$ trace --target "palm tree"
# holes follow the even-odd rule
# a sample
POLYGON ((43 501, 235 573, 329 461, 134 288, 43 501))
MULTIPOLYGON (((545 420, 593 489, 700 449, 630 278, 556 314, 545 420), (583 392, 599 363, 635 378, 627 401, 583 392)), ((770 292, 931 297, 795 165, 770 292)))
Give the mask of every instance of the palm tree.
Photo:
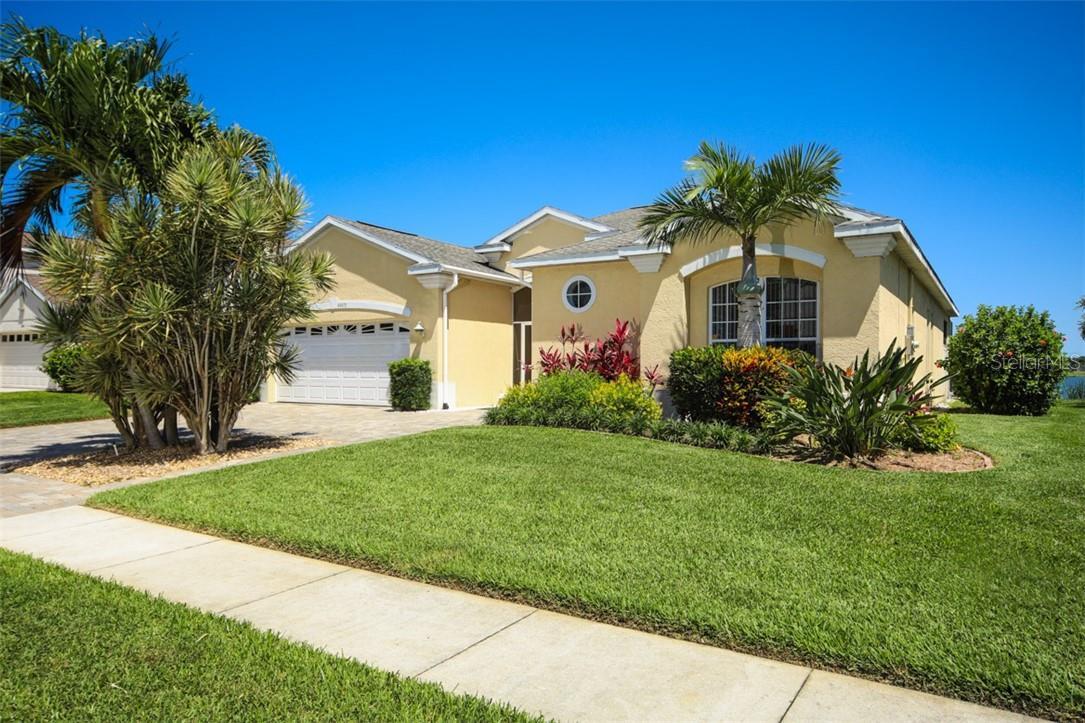
POLYGON ((739 299, 739 346, 755 346, 761 343, 761 288, 756 267, 755 244, 758 231, 770 224, 788 223, 807 218, 818 220, 835 211, 834 199, 841 187, 837 175, 840 156, 836 150, 823 145, 793 146, 762 163, 730 146, 702 142, 697 153, 684 164, 692 175, 666 191, 648 209, 641 222, 641 229, 649 244, 670 245, 680 242, 696 243, 713 241, 726 231, 735 234, 742 243, 742 276, 737 288, 739 299))
POLYGON ((164 73, 168 44, 150 35, 113 44, 84 32, 77 38, 68 37, 49 27, 32 28, 16 17, 0 26, 0 97, 9 105, 0 134, 0 194, 3 200, 0 221, 0 276, 20 266, 23 230, 32 218, 50 231, 54 214, 61 211, 65 190, 74 191, 73 215, 80 226, 101 235, 104 211, 110 200, 131 187, 151 193, 188 145, 215 132, 207 110, 189 101, 189 88, 184 76, 164 73))
POLYGON ((1085 296, 1082 296, 1078 301, 1076 305, 1078 309, 1082 310, 1082 314, 1079 320, 1079 332, 1082 338, 1085 339, 1085 296))

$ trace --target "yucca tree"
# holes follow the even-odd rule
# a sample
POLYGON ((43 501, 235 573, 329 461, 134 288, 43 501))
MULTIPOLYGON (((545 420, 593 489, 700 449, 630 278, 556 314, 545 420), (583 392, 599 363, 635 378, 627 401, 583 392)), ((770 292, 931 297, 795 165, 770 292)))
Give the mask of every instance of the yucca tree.
POLYGON ((789 223, 808 218, 818 220, 834 211, 834 200, 841 187, 837 175, 840 157, 837 151, 822 144, 796 145, 761 163, 731 146, 701 142, 698 152, 684 164, 691 175, 661 195, 648 209, 641 222, 642 233, 650 244, 668 245, 712 242, 730 233, 738 237, 742 250, 742 276, 738 288, 739 304, 738 345, 743 347, 761 344, 761 286, 757 273, 755 244, 758 232, 769 224, 789 223))
POLYGON ((191 149, 165 177, 161 193, 154 197, 132 193, 113 201, 106 214, 102 237, 91 243, 54 236, 42 253, 42 272, 51 290, 78 310, 79 340, 88 342, 100 366, 84 370, 102 382, 116 381, 109 360, 121 360, 124 368, 118 383, 133 400, 141 432, 158 422, 149 411, 173 407, 183 415, 201 453, 226 450, 237 415, 270 373, 289 380, 297 366, 296 349, 279 336, 288 321, 311 317, 310 299, 332 288, 331 259, 326 254, 286 253, 292 233, 300 227, 306 203, 300 189, 277 168, 263 140, 234 128, 212 143, 191 149))
POLYGON ((189 88, 184 76, 165 72, 165 60, 169 45, 152 35, 110 44, 104 38, 83 33, 74 39, 50 27, 32 28, 16 17, 0 26, 0 96, 7 106, 0 136, 0 170, 2 202, 0 225, 0 275, 5 275, 21 264, 22 232, 31 218, 49 231, 55 214, 61 211, 65 189, 75 192, 72 210, 80 225, 101 235, 104 213, 111 199, 133 188, 146 193, 155 193, 166 170, 173 166, 188 146, 215 133, 209 112, 189 100, 189 88))

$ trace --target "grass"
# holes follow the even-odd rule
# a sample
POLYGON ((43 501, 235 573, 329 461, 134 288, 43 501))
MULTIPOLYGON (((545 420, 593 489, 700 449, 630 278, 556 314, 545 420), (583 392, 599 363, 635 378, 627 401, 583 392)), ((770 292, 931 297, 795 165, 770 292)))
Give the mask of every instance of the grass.
POLYGON ((618 436, 559 429, 493 427, 451 429, 247 465, 98 494, 89 504, 274 547, 480 591, 646 629, 859 674, 971 700, 1053 716, 1082 715, 1085 701, 1085 405, 1064 402, 1042 419, 955 414, 966 443, 991 453, 999 465, 991 470, 955 475, 833 469, 618 436))
POLYGON ((0 679, 0 719, 9 720, 359 720, 452 720, 495 721, 530 720, 514 711, 474 698, 450 695, 433 685, 408 680, 292 643, 239 622, 230 621, 0 549, 0 656, 4 671, 0 679))
POLYGON ((0 392, 0 428, 8 428, 105 418, 109 417, 108 408, 98 400, 86 394, 45 391, 0 392))

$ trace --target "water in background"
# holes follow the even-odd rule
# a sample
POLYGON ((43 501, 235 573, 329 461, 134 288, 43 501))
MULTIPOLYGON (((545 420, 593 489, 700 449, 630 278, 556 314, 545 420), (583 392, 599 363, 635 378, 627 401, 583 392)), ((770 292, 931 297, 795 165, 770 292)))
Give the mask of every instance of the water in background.
MULTIPOLYGON (((1079 387, 1085 392, 1085 376, 1067 376, 1062 381, 1060 389, 1060 394, 1061 398, 1066 399, 1070 397, 1070 389, 1073 387, 1079 387)), ((1082 398, 1082 396, 1078 396, 1077 398, 1082 398)))

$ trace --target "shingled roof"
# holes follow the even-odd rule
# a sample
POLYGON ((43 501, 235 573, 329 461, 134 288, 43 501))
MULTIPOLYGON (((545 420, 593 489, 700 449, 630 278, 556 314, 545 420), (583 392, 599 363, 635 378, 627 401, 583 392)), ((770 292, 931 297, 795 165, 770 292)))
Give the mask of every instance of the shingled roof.
POLYGON ((520 278, 487 265, 485 257, 468 248, 404 231, 361 221, 357 221, 329 215, 310 230, 295 244, 294 249, 303 244, 328 225, 332 225, 384 246, 415 262, 413 269, 420 271, 432 266, 451 271, 461 271, 521 284, 520 278))

